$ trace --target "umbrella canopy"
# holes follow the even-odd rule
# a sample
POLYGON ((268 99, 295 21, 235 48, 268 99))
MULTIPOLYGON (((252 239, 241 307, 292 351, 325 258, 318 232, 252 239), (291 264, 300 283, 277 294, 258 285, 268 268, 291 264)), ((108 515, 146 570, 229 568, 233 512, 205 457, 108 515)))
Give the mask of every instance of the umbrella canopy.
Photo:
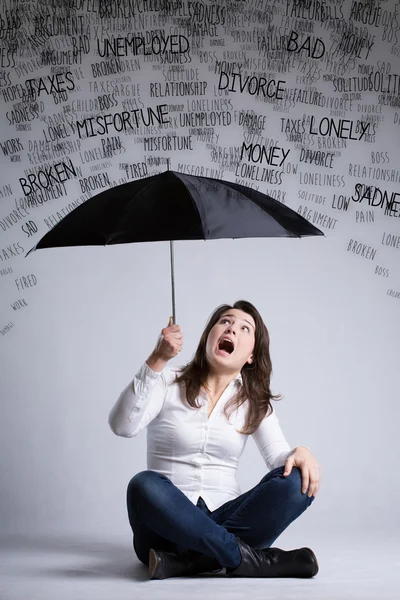
POLYGON ((175 309, 173 255, 173 240, 182 240, 260 237, 304 237, 324 234, 303 217, 288 207, 272 198, 253 189, 228 181, 188 175, 169 170, 159 174, 111 188, 91 198, 68 214, 47 233, 27 254, 36 249, 55 247, 116 244, 170 240, 173 314, 173 320, 175 324, 175 309))

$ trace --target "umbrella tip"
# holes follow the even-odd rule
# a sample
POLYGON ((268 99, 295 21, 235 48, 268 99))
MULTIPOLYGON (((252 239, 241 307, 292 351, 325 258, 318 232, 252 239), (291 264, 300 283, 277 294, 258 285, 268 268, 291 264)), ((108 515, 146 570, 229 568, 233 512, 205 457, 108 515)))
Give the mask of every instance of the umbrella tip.
POLYGON ((30 249, 25 256, 25 258, 32 252, 35 250, 36 250, 37 245, 36 245, 30 249))

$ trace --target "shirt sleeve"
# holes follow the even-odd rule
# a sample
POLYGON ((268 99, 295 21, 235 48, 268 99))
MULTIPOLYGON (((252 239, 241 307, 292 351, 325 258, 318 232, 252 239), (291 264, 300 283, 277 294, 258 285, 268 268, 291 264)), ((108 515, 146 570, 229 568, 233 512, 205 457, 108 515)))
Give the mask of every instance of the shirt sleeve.
POLYGON ((252 435, 268 469, 270 470, 284 465, 289 455, 293 452, 284 435, 280 426, 274 407, 274 411, 263 419, 257 429, 252 435))
POLYGON ((141 367, 133 379, 122 392, 110 412, 108 422, 111 429, 116 435, 124 437, 134 437, 158 415, 162 407, 167 390, 169 370, 165 368, 160 372, 153 371, 145 362, 141 367))

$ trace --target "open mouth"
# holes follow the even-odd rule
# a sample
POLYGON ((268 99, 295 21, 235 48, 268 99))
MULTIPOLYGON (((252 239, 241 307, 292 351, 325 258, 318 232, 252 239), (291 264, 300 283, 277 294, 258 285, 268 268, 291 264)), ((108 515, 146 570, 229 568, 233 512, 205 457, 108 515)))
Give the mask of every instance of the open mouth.
POLYGON ((234 350, 234 346, 232 342, 227 339, 223 339, 219 342, 218 346, 218 350, 220 354, 227 356, 231 354, 234 350))

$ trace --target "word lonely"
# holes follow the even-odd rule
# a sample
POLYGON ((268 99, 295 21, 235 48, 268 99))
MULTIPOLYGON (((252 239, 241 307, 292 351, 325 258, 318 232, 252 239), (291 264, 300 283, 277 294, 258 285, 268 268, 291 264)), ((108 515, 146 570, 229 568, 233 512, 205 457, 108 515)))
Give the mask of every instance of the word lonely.
POLYGON ((313 135, 328 136, 335 136, 342 139, 361 140, 365 134, 369 132, 370 123, 368 122, 364 123, 360 121, 355 122, 350 120, 342 119, 335 120, 334 118, 323 117, 317 124, 315 117, 311 116, 309 129, 309 133, 313 135), (358 135, 353 136, 353 132, 358 135))

